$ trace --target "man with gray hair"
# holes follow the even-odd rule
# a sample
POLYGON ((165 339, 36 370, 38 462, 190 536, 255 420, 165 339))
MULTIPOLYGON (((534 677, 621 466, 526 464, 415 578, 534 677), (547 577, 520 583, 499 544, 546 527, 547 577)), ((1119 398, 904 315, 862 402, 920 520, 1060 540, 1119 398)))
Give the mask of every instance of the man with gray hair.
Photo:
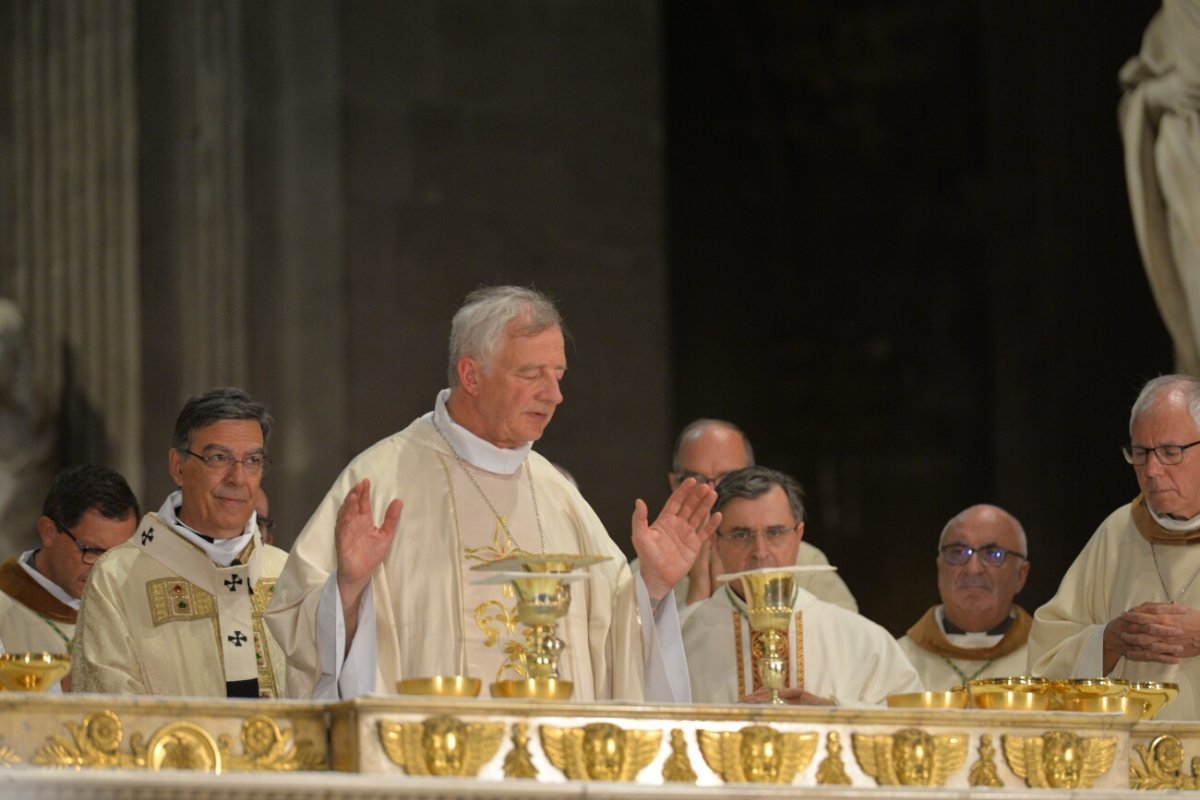
MULTIPOLYGON (((678 435, 672 461, 672 470, 666 477, 673 492, 688 478, 716 487, 727 473, 756 464, 749 437, 737 426, 724 420, 702 418, 689 423, 678 435)), ((704 601, 719 587, 717 579, 725 571, 712 538, 702 545, 693 567, 675 588, 676 601, 682 606, 704 601)), ((800 585, 821 599, 857 612, 857 603, 845 582, 833 570, 800 574, 797 579, 800 585)), ((796 563, 801 566, 829 565, 828 559, 822 551, 808 542, 801 540, 796 563)))
POLYGON ((511 556, 548 553, 604 556, 605 560, 589 568, 587 582, 570 587, 575 599, 558 629, 567 646, 561 657, 562 678, 574 683, 573 699, 688 700, 686 671, 674 602, 664 602, 720 519, 708 513, 716 493, 709 487, 685 480, 651 525, 644 502, 636 500, 631 539, 643 562, 640 576, 633 578, 623 556, 577 489, 533 448, 564 398, 560 387, 567 367, 562 320, 550 299, 531 289, 502 285, 472 292, 452 319, 448 379, 431 412, 359 455, 348 465, 297 538, 267 618, 289 657, 289 690, 294 697, 349 697, 372 692, 392 692, 398 679, 466 674, 490 681, 529 678, 527 641, 518 625, 514 600, 502 586, 481 583, 471 568, 511 556))
POLYGON ((219 388, 194 396, 186 402, 178 417, 168 458, 169 472, 179 490, 169 495, 157 513, 146 514, 132 538, 102 556, 93 568, 84 592, 72 649, 73 691, 116 694, 269 698, 284 696, 285 667, 283 654, 261 619, 287 554, 262 543, 254 509, 255 496, 269 461, 266 446, 273 420, 266 407, 238 388, 219 388))
POLYGON ((1200 454, 1195 448, 1200 442, 1200 378, 1177 374, 1157 377, 1145 384, 1130 412, 1130 443, 1123 448, 1125 459, 1132 465, 1141 494, 1112 513, 1099 527, 1065 575, 1055 596, 1036 612, 1029 642, 1031 672, 1051 678, 1085 678, 1105 676, 1130 680, 1178 683, 1180 695, 1157 715, 1161 719, 1200 719, 1200 601, 1200 454))
MULTIPOLYGON (((892 636, 880 626, 855 613, 821 600, 797 584, 791 602, 793 611, 786 640, 788 665, 781 697, 788 703, 810 705, 878 705, 890 694, 921 691, 921 681, 892 636)), ((794 567, 804 528, 803 490, 792 477, 759 465, 731 472, 718 484, 716 505, 722 519, 715 535, 718 555, 731 573, 774 567, 794 567)), ((684 614, 683 633, 694 700, 707 703, 764 702, 768 695, 759 666, 763 651, 761 634, 751 628, 742 580, 723 586, 706 601, 690 606, 684 614)), ((804 569, 830 571, 830 566, 804 569)))
POLYGON ((1024 675, 1027 670, 1027 640, 1032 620, 1029 614, 1012 600, 1024 586, 1030 567, 1026 534, 1015 517, 995 505, 981 504, 966 508, 944 525, 937 551, 938 588, 942 603, 931 607, 898 642, 918 672, 927 691, 942 691, 978 679, 1024 675))

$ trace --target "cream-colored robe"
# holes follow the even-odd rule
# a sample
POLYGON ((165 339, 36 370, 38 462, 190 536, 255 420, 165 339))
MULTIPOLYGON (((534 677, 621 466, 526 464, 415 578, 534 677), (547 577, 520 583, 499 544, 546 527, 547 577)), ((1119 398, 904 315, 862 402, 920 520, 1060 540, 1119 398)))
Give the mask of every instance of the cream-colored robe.
MULTIPOLYGON (((1140 533, 1134 521, 1133 505, 1144 502, 1140 498, 1116 510, 1099 527, 1066 573, 1054 598, 1037 610, 1028 643, 1031 674, 1053 678, 1101 678, 1103 653, 1102 638, 1106 623, 1132 608, 1146 602, 1164 603, 1168 600, 1155 568, 1150 542, 1140 533)), ((1192 657, 1177 665, 1120 659, 1110 676, 1129 680, 1179 683, 1180 695, 1157 715, 1162 720, 1200 720, 1200 657, 1192 657)), ((1172 592, 1178 592, 1200 568, 1200 543, 1178 545, 1160 544, 1156 547, 1165 582, 1172 592)), ((1192 608, 1200 608, 1200 577, 1177 602, 1192 608)))
POLYGON ((72 690, 76 692, 170 696, 227 697, 225 648, 236 645, 247 649, 238 655, 253 653, 261 695, 279 697, 285 696, 285 657, 261 620, 276 578, 288 555, 277 548, 263 545, 256 526, 251 543, 241 555, 249 563, 219 568, 198 548, 190 544, 151 513, 146 515, 132 538, 103 555, 92 570, 85 589, 72 648, 72 690), (245 592, 248 600, 231 612, 226 605, 245 592))
POLYGON ((589 580, 571 584, 572 602, 567 616, 559 622, 558 635, 566 644, 561 663, 562 678, 575 682, 573 701, 616 698, 637 701, 643 698, 643 654, 634 585, 626 560, 580 493, 545 459, 532 450, 514 475, 501 475, 467 466, 507 524, 515 542, 508 542, 482 498, 426 415, 360 454, 343 471, 298 538, 279 581, 266 621, 287 654, 290 697, 310 698, 322 673, 316 633, 317 610, 322 589, 336 567, 334 531, 337 512, 348 491, 363 478, 370 478, 373 513, 378 524, 391 500, 402 499, 404 506, 390 553, 371 577, 377 653, 374 691, 393 693, 397 679, 469 674, 488 683, 518 674, 503 667, 507 656, 518 653, 524 630, 511 618, 511 629, 500 620, 516 607, 500 586, 479 587, 473 583, 484 575, 469 568, 514 546, 536 553, 541 549, 536 518, 540 511, 547 553, 608 555, 609 560, 588 568, 589 580), (531 477, 536 495, 536 512, 530 490, 531 477), (497 636, 491 643, 485 627, 497 636))
MULTIPOLYGON (((882 704, 890 694, 922 691, 921 680, 893 638, 884 628, 860 615, 820 600, 804 589, 796 589, 795 610, 788 636, 789 672, 785 686, 800 686, 816 696, 834 700, 840 705, 882 704), (797 659, 798 649, 802 655, 802 666, 797 659)), ((762 685, 753 640, 757 635, 752 632, 744 612, 744 602, 726 587, 704 602, 690 606, 681 624, 695 703, 734 703, 762 685)))
MULTIPOLYGON (((918 673, 926 691, 944 691, 964 684, 967 680, 1020 676, 1026 675, 1028 670, 1028 645, 1026 637, 1008 653, 994 657, 968 658, 957 654, 952 657, 921 647, 908 633, 898 640, 899 645, 918 673), (949 657, 954 666, 947 662, 949 657)), ((954 643, 961 649, 970 649, 964 644, 970 638, 955 636, 954 643)), ((952 645, 939 622, 940 639, 948 646, 952 645)), ((991 647, 980 647, 981 651, 991 647)), ((999 636, 993 638, 999 640, 999 636)))
POLYGON ((42 652, 66 655, 75 629, 76 611, 62 602, 31 578, 14 558, 0 566, 0 638, 10 653, 42 652))

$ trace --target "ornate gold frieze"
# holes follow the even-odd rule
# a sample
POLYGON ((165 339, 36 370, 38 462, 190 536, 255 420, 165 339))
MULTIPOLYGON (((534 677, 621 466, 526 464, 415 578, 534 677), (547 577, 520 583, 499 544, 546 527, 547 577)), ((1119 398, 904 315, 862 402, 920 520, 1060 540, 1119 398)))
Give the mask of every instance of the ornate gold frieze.
POLYGON ((123 725, 118 715, 109 709, 85 716, 81 724, 65 722, 70 738, 52 734, 34 756, 32 763, 43 766, 68 767, 110 767, 164 769, 187 769, 212 772, 318 770, 327 768, 325 756, 307 740, 293 741, 292 731, 281 731, 278 725, 267 715, 253 715, 242 722, 241 739, 243 750, 241 754, 234 753, 231 738, 223 733, 217 741, 202 726, 186 721, 174 722, 159 728, 147 739, 137 732, 130 736, 128 750, 122 753, 123 725))
POLYGON ((421 722, 397 723, 382 720, 377 724, 380 742, 389 759, 410 775, 455 776, 477 777, 480 768, 496 754, 502 741, 505 725, 501 723, 465 723, 455 717, 443 715, 428 718, 421 722))
POLYGON ((1002 787, 1003 783, 999 777, 995 761, 995 751, 990 734, 981 734, 978 752, 980 758, 970 767, 968 783, 972 786, 1002 787))
POLYGON ((1028 737, 1006 735, 1002 737, 1004 754, 1010 768, 1032 788, 1090 788, 1096 779, 1109 770, 1116 755, 1117 737, 1081 737, 1071 731, 1047 731, 1042 736, 1028 737))
POLYGON ((901 729, 893 734, 872 735, 852 734, 853 749, 859 765, 865 773, 875 778, 879 785, 943 786, 948 777, 964 763, 967 753, 968 737, 961 733, 933 735, 916 728, 901 729))
POLYGON ((789 784, 793 782, 797 773, 805 769, 813 759, 819 740, 817 733, 782 733, 769 726, 753 725, 731 732, 699 730, 697 734, 701 752, 707 764, 727 783, 768 783, 789 784))
POLYGON ((512 748, 506 756, 504 762, 504 774, 506 778, 515 779, 528 779, 537 777, 538 772, 532 761, 532 755, 528 748, 528 727, 526 722, 513 723, 511 736, 512 748))
POLYGON ((1132 752, 1142 760, 1140 764, 1131 758, 1130 767, 1130 787, 1136 789, 1185 789, 1192 790, 1200 788, 1200 778, 1197 774, 1200 758, 1193 758, 1191 764, 1191 774, 1183 774, 1184 755, 1182 742, 1173 735, 1160 735, 1153 739, 1148 747, 1144 745, 1134 745, 1132 752))
POLYGON ((684 733, 682 729, 676 728, 671 730, 671 753, 664 762, 662 773, 664 781, 671 783, 695 783, 698 777, 691 765, 684 733))
POLYGON ((830 732, 827 737, 827 755, 818 766, 816 776, 818 785, 850 785, 852 782, 845 770, 841 755, 842 748, 839 734, 835 732, 830 732))
POLYGON ((585 780, 634 781, 639 772, 653 760, 660 748, 663 732, 648 730, 627 730, 608 722, 598 722, 575 728, 562 728, 546 725, 540 727, 542 747, 551 763, 570 779, 585 780))

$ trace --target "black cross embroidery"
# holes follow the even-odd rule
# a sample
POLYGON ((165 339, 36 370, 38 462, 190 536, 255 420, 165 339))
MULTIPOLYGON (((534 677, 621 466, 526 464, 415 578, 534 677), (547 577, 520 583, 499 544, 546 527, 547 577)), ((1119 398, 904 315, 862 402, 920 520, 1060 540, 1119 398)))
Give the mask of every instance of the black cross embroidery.
POLYGON ((235 631, 233 635, 227 637, 227 639, 233 643, 235 647, 241 647, 244 642, 248 641, 247 637, 244 636, 241 631, 235 631))
POLYGON ((238 586, 243 582, 239 575, 235 574, 230 578, 224 581, 225 584, 231 592, 235 592, 238 586))
POLYGON ((141 543, 145 546, 148 541, 152 541, 154 537, 154 528, 150 528, 142 533, 141 538, 141 543))

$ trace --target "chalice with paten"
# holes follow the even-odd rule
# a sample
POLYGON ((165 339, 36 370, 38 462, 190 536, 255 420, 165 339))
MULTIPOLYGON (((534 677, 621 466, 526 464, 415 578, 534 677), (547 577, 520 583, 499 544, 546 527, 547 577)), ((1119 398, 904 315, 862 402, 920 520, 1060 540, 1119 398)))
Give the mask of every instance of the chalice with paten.
POLYGON ((763 568, 719 576, 722 581, 740 580, 744 589, 747 615, 751 629, 762 635, 764 644, 760 672, 762 684, 770 691, 770 704, 784 704, 779 693, 785 684, 789 666, 785 644, 793 613, 796 573, 806 571, 804 567, 789 566, 763 568))
POLYGON ((526 639, 529 644, 525 659, 526 678, 522 679, 499 680, 489 686, 493 697, 551 700, 564 700, 570 698, 574 683, 561 677, 560 662, 566 644, 558 637, 557 622, 568 613, 571 601, 570 584, 587 579, 588 573, 579 570, 609 559, 605 556, 561 554, 534 554, 522 552, 514 554, 477 566, 473 570, 492 573, 479 582, 484 583, 507 583, 511 585, 517 598, 517 619, 528 631, 526 639))

